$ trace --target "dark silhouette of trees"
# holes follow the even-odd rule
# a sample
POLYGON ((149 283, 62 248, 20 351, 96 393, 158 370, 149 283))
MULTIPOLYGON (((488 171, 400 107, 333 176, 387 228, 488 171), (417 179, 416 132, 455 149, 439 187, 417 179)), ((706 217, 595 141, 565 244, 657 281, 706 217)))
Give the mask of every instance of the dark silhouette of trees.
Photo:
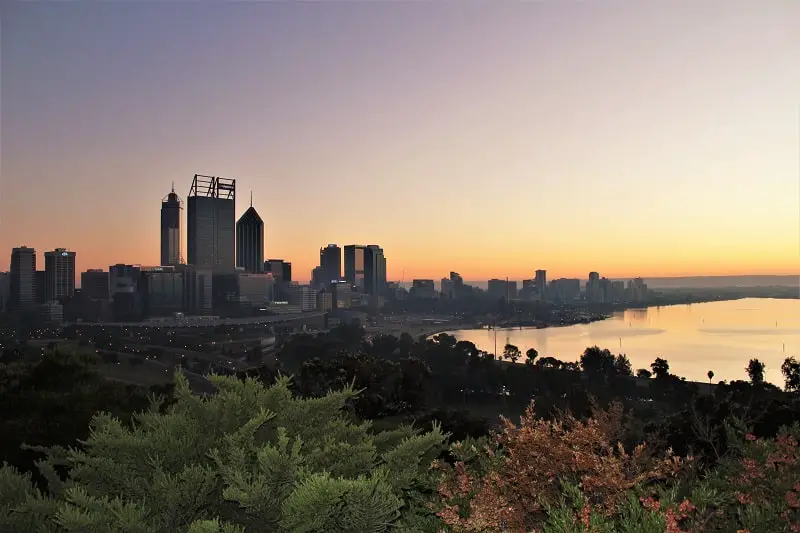
POLYGON ((751 359, 747 365, 746 370, 752 384, 755 385, 762 385, 764 382, 764 378, 765 364, 757 359, 751 359))
POLYGON ((645 379, 650 379, 652 376, 652 374, 649 370, 645 369, 638 369, 636 373, 636 377, 638 378, 645 379))
POLYGON ((525 360, 526 365, 530 365, 530 366, 534 365, 535 362, 538 356, 539 355, 537 350, 533 348, 531 348, 526 351, 526 362, 525 360))
POLYGON ((0 458, 24 472, 34 472, 34 462, 40 456, 37 452, 22 448, 23 444, 35 446, 78 446, 79 441, 88 437, 90 419, 99 411, 107 411, 127 422, 133 413, 146 408, 149 404, 148 393, 170 394, 171 386, 144 388, 103 379, 98 370, 99 358, 93 353, 64 352, 57 348, 45 352, 38 363, 20 363, 0 364, 0 458))
POLYGON ((614 361, 614 370, 618 375, 627 376, 632 376, 633 374, 632 366, 629 360, 625 354, 617 355, 614 361))
POLYGON ((608 374, 612 373, 614 369, 615 359, 614 355, 607 349, 601 349, 597 346, 593 346, 585 349, 580 358, 580 366, 584 372, 608 374))
POLYGON ((664 359, 660 358, 656 358, 656 359, 651 365, 652 371, 656 378, 665 378, 669 376, 669 366, 668 362, 664 359))
POLYGON ((504 348, 503 355, 504 358, 509 360, 513 363, 517 362, 521 356, 521 351, 517 346, 510 344, 506 344, 504 348))
POLYGON ((714 372, 710 370, 707 372, 707 376, 710 384, 712 381, 714 376, 714 372))
POLYGON ((781 370, 785 378, 785 388, 789 391, 797 391, 800 387, 800 363, 793 356, 785 359, 782 365, 781 370))

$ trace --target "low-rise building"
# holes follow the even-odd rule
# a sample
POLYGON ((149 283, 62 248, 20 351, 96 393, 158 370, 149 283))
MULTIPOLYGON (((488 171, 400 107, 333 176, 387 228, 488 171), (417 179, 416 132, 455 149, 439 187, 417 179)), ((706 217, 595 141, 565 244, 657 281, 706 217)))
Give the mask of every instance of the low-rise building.
POLYGON ((352 307, 352 292, 350 284, 345 281, 339 281, 331 284, 331 289, 333 301, 333 305, 335 309, 344 309, 352 307))
POLYGON ((262 307, 275 300, 274 296, 275 282, 273 275, 270 273, 257 274, 238 272, 238 278, 239 300, 241 304, 248 305, 255 307, 262 307))
POLYGON ((315 310, 317 305, 316 292, 310 285, 292 285, 289 289, 289 303, 300 307, 303 312, 311 311, 315 310))
POLYGON ((413 279, 412 284, 411 295, 416 299, 436 299, 436 293, 433 279, 413 279))
POLYGON ((99 269, 90 269, 81 273, 81 291, 85 297, 96 300, 110 300, 110 295, 109 286, 110 282, 109 277, 109 273, 99 269))
POLYGON ((46 321, 51 322, 59 323, 63 322, 64 314, 63 309, 63 305, 55 301, 52 301, 42 304, 40 308, 42 313, 42 316, 46 321))
POLYGON ((183 272, 176 271, 175 266, 154 266, 152 267, 142 267, 141 272, 141 278, 139 284, 143 315, 149 317, 170 316, 175 313, 182 312, 184 308, 184 281, 183 272))
POLYGON ((325 312, 330 312, 333 308, 333 296, 331 292, 323 290, 317 293, 317 310, 325 312))

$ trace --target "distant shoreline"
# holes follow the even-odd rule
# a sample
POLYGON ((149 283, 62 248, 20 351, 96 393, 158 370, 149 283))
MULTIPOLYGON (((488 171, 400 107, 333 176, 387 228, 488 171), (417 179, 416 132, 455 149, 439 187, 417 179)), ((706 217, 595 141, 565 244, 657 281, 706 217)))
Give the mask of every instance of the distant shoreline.
POLYGON ((494 329, 503 331, 510 330, 524 330, 569 327, 580 325, 585 325, 606 320, 612 318, 615 313, 623 312, 628 310, 645 309, 676 306, 681 305, 697 305, 710 303, 735 301, 747 299, 762 299, 775 300, 800 299, 800 296, 787 297, 765 297, 743 296, 732 296, 726 298, 693 302, 675 302, 646 304, 639 306, 628 306, 618 310, 613 311, 602 316, 592 317, 584 321, 579 321, 567 323, 553 323, 536 326, 525 325, 521 326, 507 325, 494 328, 489 328, 487 324, 479 325, 474 324, 445 328, 438 328, 429 333, 425 334, 425 339, 429 339, 439 334, 454 331, 481 330, 489 330, 494 329))

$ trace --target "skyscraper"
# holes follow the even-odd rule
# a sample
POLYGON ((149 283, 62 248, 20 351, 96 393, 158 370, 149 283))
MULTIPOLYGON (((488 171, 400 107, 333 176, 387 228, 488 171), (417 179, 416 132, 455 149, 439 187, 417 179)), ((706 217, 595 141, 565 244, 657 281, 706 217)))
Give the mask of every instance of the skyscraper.
POLYGON ((35 304, 35 284, 36 258, 35 249, 23 246, 21 247, 13 248, 11 256, 9 279, 9 309, 21 309, 35 304))
POLYGON ((364 277, 365 255, 366 247, 362 245, 346 245, 344 248, 344 277, 347 282, 363 290, 364 288, 364 277))
POLYGON ((364 291, 369 294, 377 295, 385 293, 386 281, 386 261, 383 250, 377 245, 369 245, 365 248, 364 257, 364 291))
POLYGON ((320 265, 322 278, 322 282, 326 287, 333 281, 340 281, 342 273, 342 252, 340 247, 335 244, 329 244, 325 247, 320 249, 320 265))
POLYGON ((240 268, 244 268, 247 273, 262 273, 264 270, 264 224, 262 219, 252 205, 252 198, 251 205, 240 218, 236 224, 236 266, 240 268))
POLYGON ((45 252, 45 297, 48 302, 71 297, 75 291, 75 261, 76 253, 63 248, 57 248, 52 251, 45 252))
POLYGON ((587 301, 594 303, 601 302, 602 298, 600 283, 600 277, 598 272, 590 272, 588 281, 585 289, 587 301))
POLYGON ((536 270, 535 275, 535 282, 536 290, 540 299, 542 300, 546 299, 547 283, 547 279, 546 270, 536 270))
POLYGON ((235 220, 235 180, 195 174, 187 202, 187 247, 188 263, 198 268, 210 268, 217 273, 234 272, 235 220))
POLYGON ((181 218, 182 204, 180 199, 174 190, 174 184, 172 190, 162 201, 161 212, 161 253, 160 251, 161 260, 160 265, 176 265, 180 264, 181 256, 181 218))

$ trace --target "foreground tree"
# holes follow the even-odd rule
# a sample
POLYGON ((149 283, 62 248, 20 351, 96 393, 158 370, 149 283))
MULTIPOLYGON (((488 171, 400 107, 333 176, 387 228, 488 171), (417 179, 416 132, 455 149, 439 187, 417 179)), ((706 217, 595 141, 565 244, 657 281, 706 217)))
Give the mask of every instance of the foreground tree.
POLYGON ((175 403, 161 414, 157 405, 137 416, 133 430, 108 413, 95 416, 84 450, 52 449, 41 469, 48 478, 52 498, 37 492, 27 479, 6 466, 0 470, 0 531, 14 533, 37 531, 60 532, 190 533, 293 532, 322 533, 333 532, 436 531, 436 519, 424 504, 424 494, 432 492, 436 483, 428 472, 429 463, 441 452, 444 437, 438 427, 421 435, 406 425, 392 432, 372 434, 369 423, 353 423, 344 408, 357 394, 351 388, 316 399, 293 399, 287 377, 266 388, 251 378, 244 381, 231 377, 210 377, 219 392, 208 399, 192 395, 185 377, 176 376, 175 403), (69 473, 63 483, 54 473, 62 467, 69 473))

